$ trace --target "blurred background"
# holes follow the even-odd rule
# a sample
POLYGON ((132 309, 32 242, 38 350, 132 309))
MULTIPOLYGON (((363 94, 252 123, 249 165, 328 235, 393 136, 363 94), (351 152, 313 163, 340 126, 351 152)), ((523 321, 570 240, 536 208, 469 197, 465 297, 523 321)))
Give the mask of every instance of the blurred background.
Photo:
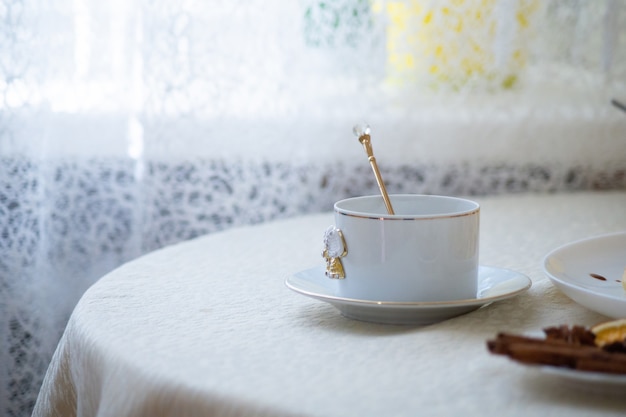
POLYGON ((332 209, 333 201, 350 196, 378 192, 365 155, 352 133, 354 123, 370 123, 374 149, 389 192, 464 195, 626 189, 626 113, 611 105, 613 98, 626 102, 626 3, 618 0, 439 0, 298 0, 209 0, 0 0, 0 395, 0 416, 29 416, 51 356, 76 301, 95 280, 122 263, 160 247, 232 227, 332 209))

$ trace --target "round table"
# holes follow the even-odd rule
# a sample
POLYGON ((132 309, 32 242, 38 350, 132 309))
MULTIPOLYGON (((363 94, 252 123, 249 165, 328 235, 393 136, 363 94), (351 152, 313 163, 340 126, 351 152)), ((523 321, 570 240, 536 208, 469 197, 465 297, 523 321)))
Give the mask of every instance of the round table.
POLYGON ((324 229, 334 221, 330 212, 223 231, 159 250, 125 264, 102 278, 85 293, 73 313, 51 363, 35 407, 34 416, 255 416, 416 416, 550 415, 555 416, 624 415, 626 397, 598 393, 591 384, 573 383, 487 352, 486 340, 503 330, 515 333, 536 332, 545 327, 560 324, 590 325, 607 319, 570 300, 553 286, 542 271, 542 257, 557 246, 592 236, 626 229, 626 192, 588 192, 570 194, 512 195, 475 198, 481 205, 481 264, 512 269, 531 277, 533 284, 529 291, 452 319, 426 326, 386 325, 347 319, 331 305, 286 289, 285 280, 291 274, 325 262, 320 255, 324 229))

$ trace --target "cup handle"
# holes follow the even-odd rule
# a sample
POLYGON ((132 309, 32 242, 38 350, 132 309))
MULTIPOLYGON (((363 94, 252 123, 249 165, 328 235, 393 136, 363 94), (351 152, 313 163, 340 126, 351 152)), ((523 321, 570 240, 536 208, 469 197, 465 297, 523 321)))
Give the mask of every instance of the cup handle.
POLYGON ((342 231, 331 224, 324 233, 322 257, 326 260, 326 268, 325 275, 330 278, 335 279, 345 279, 345 272, 340 258, 345 257, 348 252, 344 236, 342 231))

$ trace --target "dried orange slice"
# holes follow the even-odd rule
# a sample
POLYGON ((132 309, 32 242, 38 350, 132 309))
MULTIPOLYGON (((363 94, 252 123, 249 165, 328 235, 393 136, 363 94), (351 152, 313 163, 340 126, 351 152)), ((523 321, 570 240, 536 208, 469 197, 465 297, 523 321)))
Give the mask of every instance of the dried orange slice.
POLYGON ((600 323, 595 325, 590 329, 595 336, 595 344, 600 347, 617 342, 624 342, 626 339, 626 319, 619 319, 600 323))

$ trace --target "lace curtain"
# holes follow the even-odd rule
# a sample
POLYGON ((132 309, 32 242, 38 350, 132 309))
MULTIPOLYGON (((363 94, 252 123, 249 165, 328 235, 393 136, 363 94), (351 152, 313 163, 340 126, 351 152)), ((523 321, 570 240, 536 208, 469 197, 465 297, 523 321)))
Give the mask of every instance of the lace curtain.
POLYGON ((361 149, 351 133, 353 123, 365 120, 372 125, 374 147, 390 192, 477 194, 530 191, 547 192, 599 188, 626 188, 626 115, 610 105, 610 99, 626 99, 626 6, 622 1, 457 0, 433 1, 423 0, 179 1, 155 0, 0 0, 0 263, 0 413, 9 416, 29 415, 49 360, 74 304, 89 285, 119 264, 159 247, 234 226, 329 209, 335 200, 352 195, 378 192, 361 149))

